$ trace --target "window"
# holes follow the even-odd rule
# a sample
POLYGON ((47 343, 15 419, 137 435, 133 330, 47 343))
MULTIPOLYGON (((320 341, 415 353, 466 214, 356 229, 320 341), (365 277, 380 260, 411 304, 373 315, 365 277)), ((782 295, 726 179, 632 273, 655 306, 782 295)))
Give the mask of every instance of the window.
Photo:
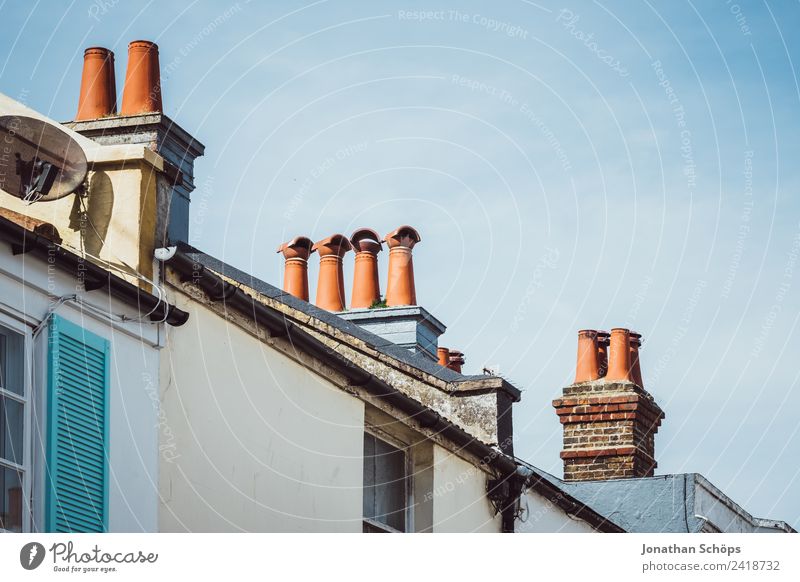
POLYGON ((25 449, 26 388, 25 383, 24 336, 14 332, 4 326, 0 326, 0 530, 19 532, 23 530, 25 500, 27 496, 23 495, 27 481, 25 449))
POLYGON ((402 532, 407 531, 409 512, 407 508, 411 507, 408 464, 409 460, 406 450, 398 447, 365 431, 364 438, 364 473, 363 506, 364 524, 363 529, 364 533, 395 531, 402 532))

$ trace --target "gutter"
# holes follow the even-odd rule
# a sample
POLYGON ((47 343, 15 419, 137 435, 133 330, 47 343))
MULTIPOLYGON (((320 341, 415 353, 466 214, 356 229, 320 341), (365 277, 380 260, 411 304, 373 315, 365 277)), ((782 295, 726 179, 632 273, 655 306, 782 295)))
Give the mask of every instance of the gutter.
POLYGON ((150 313, 150 320, 156 322, 164 321, 173 326, 181 326, 188 320, 189 314, 128 282, 90 261, 65 249, 45 237, 30 231, 10 220, 0 216, 0 239, 10 244, 13 255, 31 253, 83 282, 84 290, 89 291, 107 289, 109 294, 141 312, 150 313))
POLYGON ((601 532, 622 532, 619 527, 526 467, 520 466, 513 458, 478 440, 464 430, 443 418, 439 414, 398 390, 379 378, 359 367, 291 321, 282 313, 257 301, 234 284, 228 282, 180 250, 176 250, 172 256, 164 259, 165 263, 176 272, 183 282, 190 282, 205 293, 210 300, 223 303, 226 309, 233 309, 252 320, 256 325, 266 328, 272 337, 284 337, 296 348, 317 358, 344 376, 354 386, 362 388, 372 395, 392 405, 419 423, 422 427, 433 431, 480 459, 482 465, 488 466, 500 473, 502 481, 508 481, 513 485, 502 509, 504 533, 514 533, 513 507, 524 486, 531 487, 550 501, 570 514, 581 518, 601 532))

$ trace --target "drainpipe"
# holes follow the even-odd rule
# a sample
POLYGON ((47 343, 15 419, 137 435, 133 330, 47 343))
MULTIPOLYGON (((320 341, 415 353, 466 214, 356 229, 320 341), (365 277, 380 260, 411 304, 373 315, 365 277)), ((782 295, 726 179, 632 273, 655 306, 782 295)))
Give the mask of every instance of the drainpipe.
POLYGON ((100 47, 86 48, 84 55, 84 60, 76 121, 95 119, 115 114, 116 110, 116 92, 114 62, 114 53, 108 49, 100 47))
POLYGON ((385 240, 389 249, 389 269, 386 296, 387 306, 393 306, 416 305, 416 299, 412 257, 412 248, 421 241, 419 233, 412 227, 406 225, 398 228, 386 235, 385 240))
POLYGON ((354 232, 350 239, 353 248, 355 252, 354 277, 351 300, 351 309, 370 308, 375 302, 380 301, 380 289, 378 271, 378 262, 377 255, 382 249, 380 236, 373 229, 363 228, 354 232))
POLYGON ((282 253, 285 259, 283 290, 300 300, 309 301, 308 272, 308 259, 312 251, 313 242, 307 237, 300 236, 278 246, 277 252, 282 253))
POLYGON ((630 371, 631 366, 630 357, 630 330, 623 328, 613 328, 610 335, 609 358, 608 372, 606 378, 609 381, 632 381, 630 371))
POLYGON ((345 310, 345 299, 342 258, 346 253, 352 249, 352 245, 344 235, 336 234, 314 243, 312 251, 318 251, 320 258, 320 267, 317 286, 316 305, 322 309, 335 312, 345 310))
POLYGON ((121 115, 126 116, 163 111, 162 102, 158 50, 156 43, 140 40, 129 43, 127 70, 122 100, 121 115))

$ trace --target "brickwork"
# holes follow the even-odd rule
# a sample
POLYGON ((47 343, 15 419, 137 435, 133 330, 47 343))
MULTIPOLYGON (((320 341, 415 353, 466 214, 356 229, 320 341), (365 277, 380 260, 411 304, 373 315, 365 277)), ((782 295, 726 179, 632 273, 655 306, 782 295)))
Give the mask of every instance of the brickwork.
POLYGON ((564 443, 561 457, 564 461, 564 478, 569 481, 586 480, 598 480, 652 476, 657 464, 654 457, 654 438, 664 414, 649 394, 636 384, 626 381, 615 382, 599 380, 570 385, 564 389, 562 398, 552 401, 563 427, 564 443))

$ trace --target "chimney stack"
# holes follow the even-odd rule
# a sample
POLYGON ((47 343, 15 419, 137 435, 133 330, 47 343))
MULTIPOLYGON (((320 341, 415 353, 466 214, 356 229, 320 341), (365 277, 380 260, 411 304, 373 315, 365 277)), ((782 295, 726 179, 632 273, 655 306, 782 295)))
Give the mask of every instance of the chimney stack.
POLYGON ((335 234, 313 244, 312 251, 318 251, 320 258, 320 267, 317 286, 316 305, 322 309, 335 312, 345 310, 345 300, 342 258, 353 247, 344 235, 335 234))
POLYGON ((389 269, 386 296, 386 302, 389 307, 395 306, 416 305, 416 299, 412 257, 412 249, 421 239, 419 233, 412 227, 406 225, 400 227, 385 236, 385 241, 389 248, 389 269))
POLYGON ((605 333, 586 330, 579 331, 577 368, 574 383, 564 388, 562 398, 552 401, 564 430, 563 450, 561 454, 564 464, 564 479, 568 481, 588 481, 652 476, 657 465, 654 456, 654 438, 664 414, 651 395, 643 389, 639 366, 638 349, 641 343, 641 335, 623 328, 613 328, 610 334, 608 364, 608 374, 602 376, 605 333))
POLYGON ((448 367, 452 370, 456 372, 461 373, 465 360, 464 354, 460 351, 450 350, 449 353, 449 360, 448 367))
POLYGON ((301 300, 308 301, 309 297, 308 277, 307 273, 308 267, 308 258, 313 251, 312 248, 313 242, 309 238, 300 236, 282 244, 278 247, 277 252, 282 253, 285 259, 284 282, 284 291, 301 300))
POLYGON ((140 40, 129 43, 127 70, 122 100, 121 115, 128 116, 162 111, 162 101, 158 49, 156 43, 140 40))
POLYGON ((361 228, 352 234, 350 241, 355 252, 354 278, 351 301, 351 309, 370 308, 375 302, 380 301, 380 292, 377 256, 382 249, 380 236, 373 229, 361 228))
POLYGON ((114 53, 108 49, 100 47, 93 47, 85 49, 78 108, 75 120, 82 120, 95 119, 112 115, 116 113, 116 92, 114 62, 114 53))

